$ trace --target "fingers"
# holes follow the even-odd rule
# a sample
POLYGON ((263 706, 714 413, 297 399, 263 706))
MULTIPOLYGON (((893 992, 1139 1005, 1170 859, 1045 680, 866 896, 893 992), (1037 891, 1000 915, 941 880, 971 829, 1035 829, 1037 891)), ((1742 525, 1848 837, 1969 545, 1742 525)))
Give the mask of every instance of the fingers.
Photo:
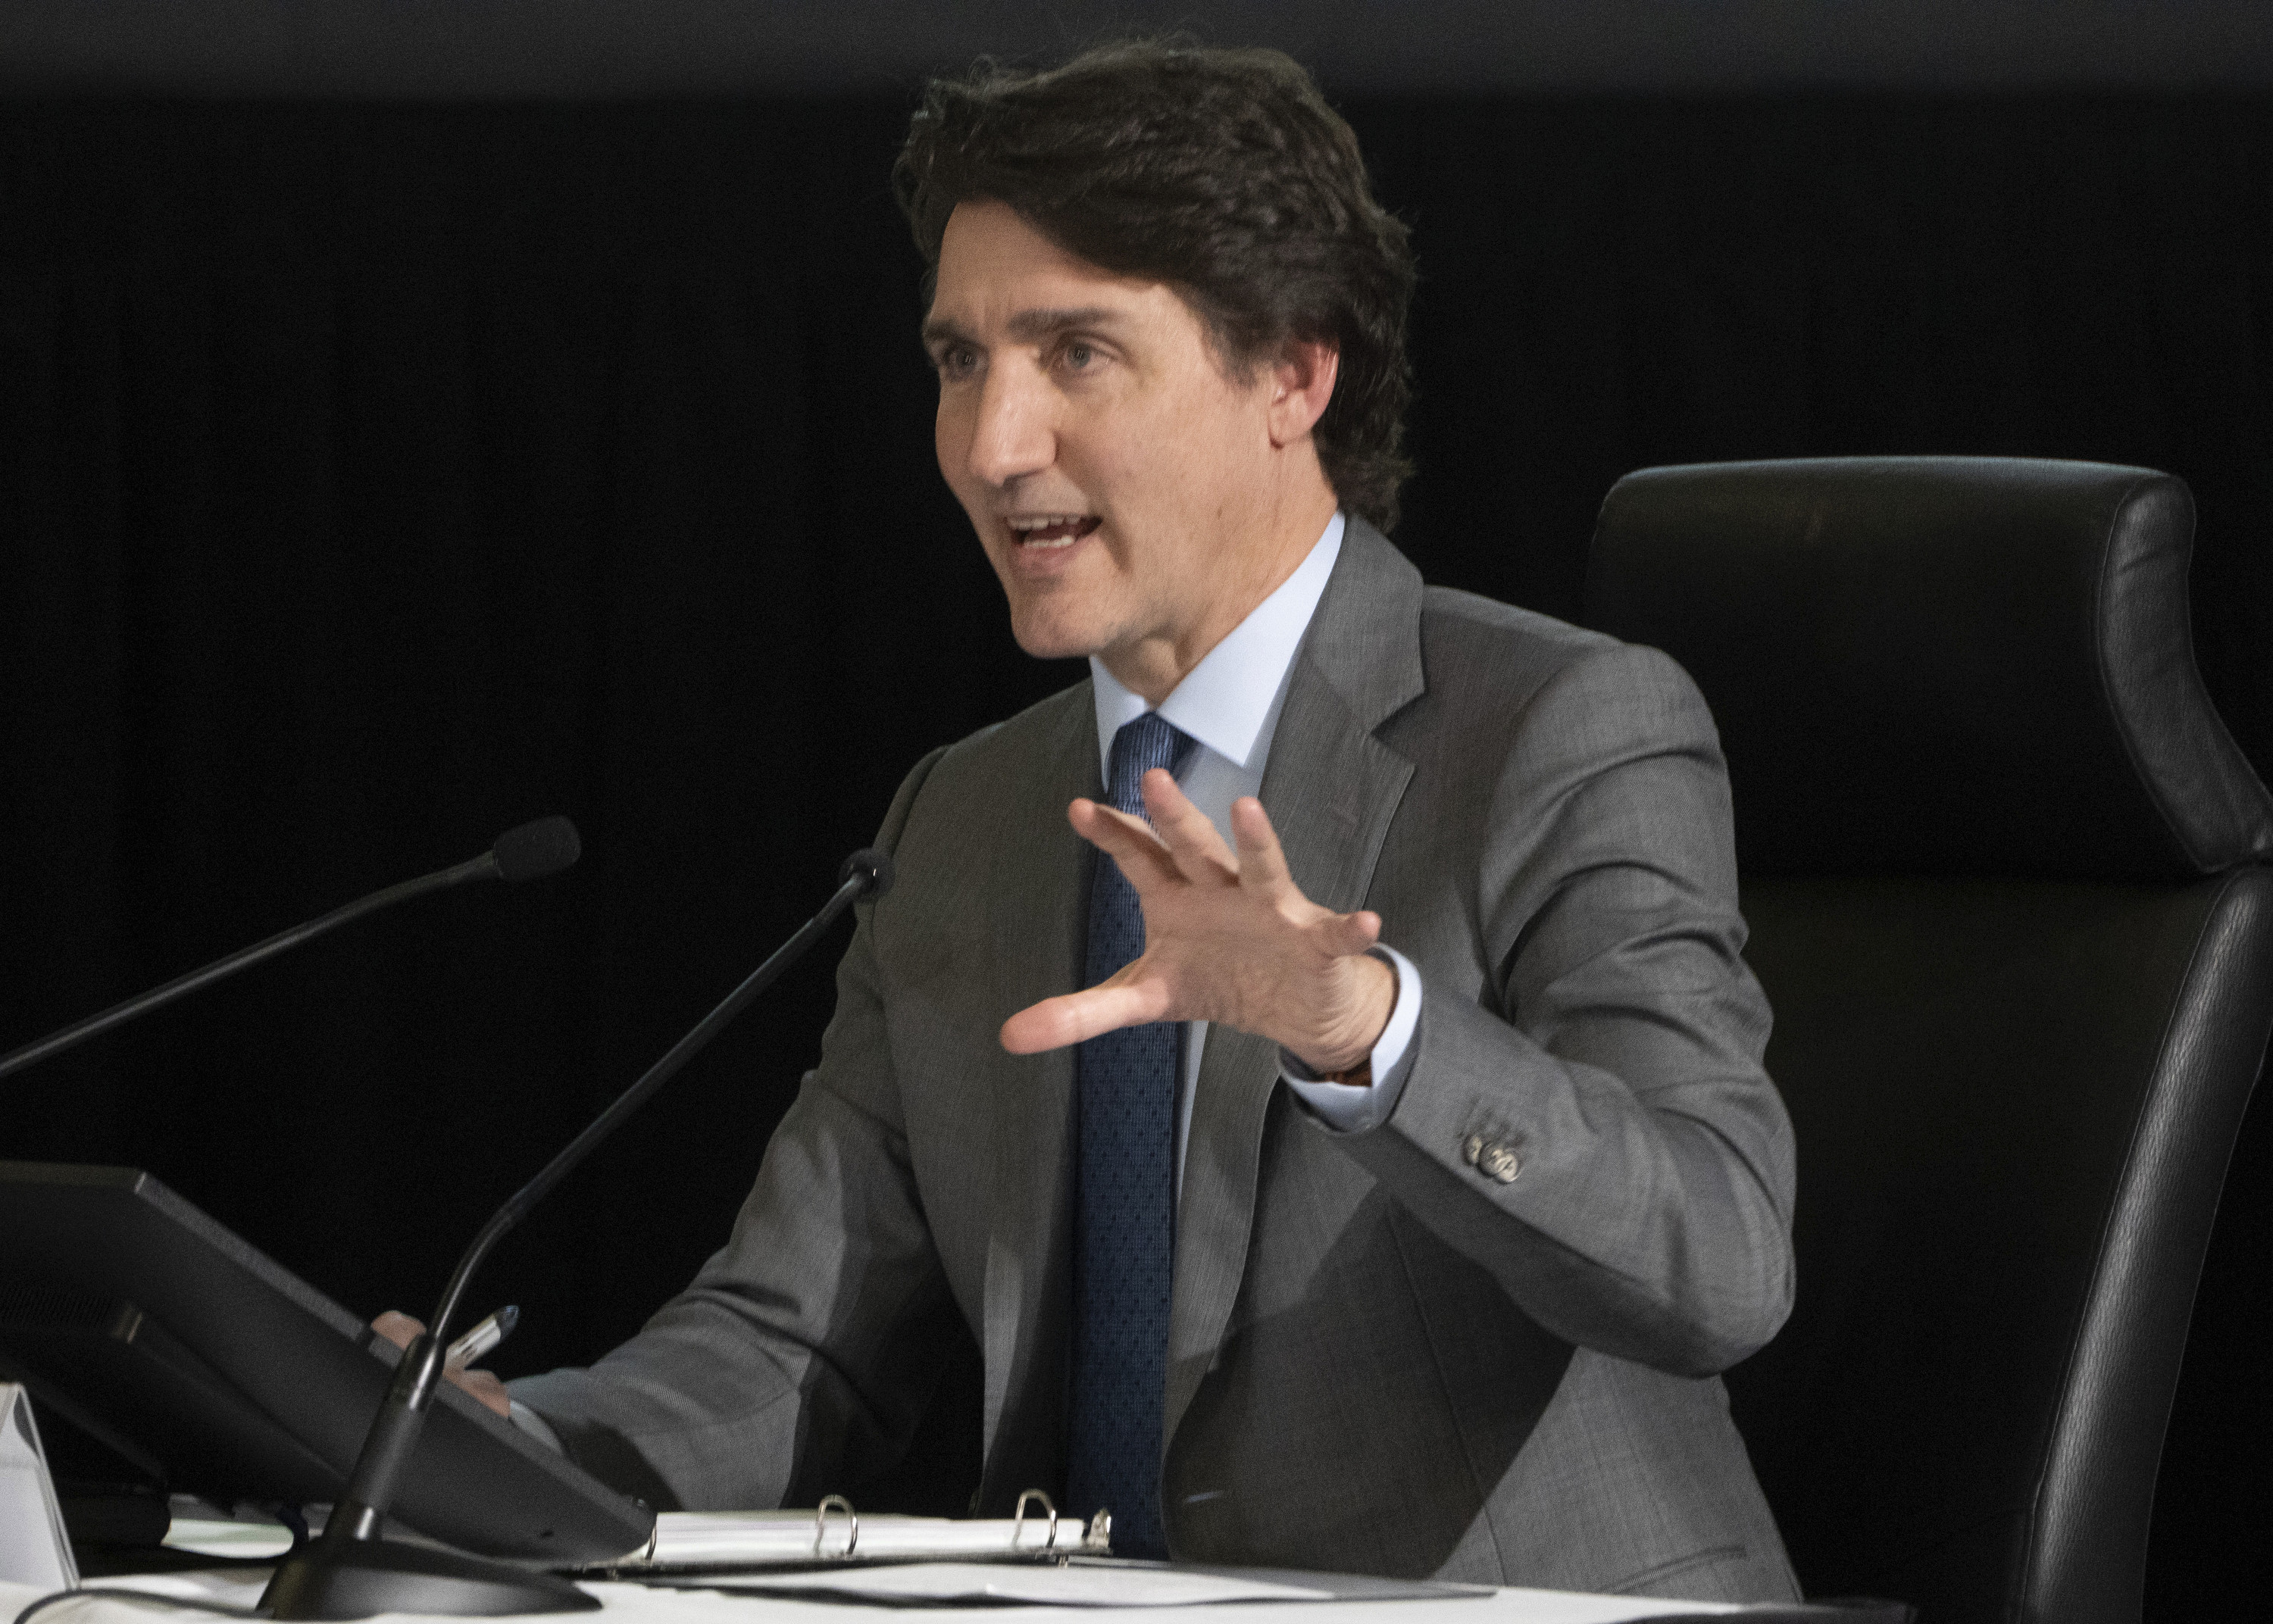
POLYGON ((423 1322, 401 1312, 390 1310, 382 1313, 371 1321, 371 1328, 379 1336, 400 1348, 407 1351, 412 1340, 425 1330, 423 1322))
POLYGON ((1276 897, 1294 886, 1285 857, 1267 813, 1257 797, 1243 797, 1234 802, 1231 811, 1233 828, 1239 843, 1239 875, 1242 885, 1276 897))
POLYGON ((1170 773, 1156 767, 1144 775, 1142 789, 1153 828, 1175 857, 1182 874, 1189 879, 1229 882, 1238 879, 1239 863, 1212 820, 1182 791, 1170 773))
POLYGON ((494 1373, 483 1370, 453 1370, 446 1371, 446 1379, 497 1414, 510 1420, 511 1401, 504 1383, 494 1373))
POLYGON ((1130 977, 1125 969, 1121 976, 1086 991, 1047 999, 1014 1014, 1001 1026, 1000 1037, 1004 1050, 1015 1054, 1031 1054, 1074 1044, 1111 1030, 1166 1019, 1169 1012, 1166 986, 1155 977, 1130 977))
POLYGON ((1181 871, 1154 830, 1142 819, 1085 798, 1077 798, 1069 806, 1069 819, 1076 833, 1114 858, 1124 875, 1141 894, 1151 887, 1181 879, 1181 871))
MULTIPOLYGON (((499 1415, 510 1418, 510 1399, 503 1382, 491 1372, 449 1367, 444 1373, 446 1378, 499 1415)), ((379 1314, 371 1322, 371 1328, 377 1335, 407 1351, 412 1340, 426 1329, 421 1321, 400 1312, 390 1310, 379 1314)))

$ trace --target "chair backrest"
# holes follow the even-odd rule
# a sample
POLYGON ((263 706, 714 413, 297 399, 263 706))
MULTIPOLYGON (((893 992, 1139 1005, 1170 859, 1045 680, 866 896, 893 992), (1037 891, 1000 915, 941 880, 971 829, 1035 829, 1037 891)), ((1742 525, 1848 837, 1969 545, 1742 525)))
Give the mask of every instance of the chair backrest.
POLYGON ((1884 458, 1646 469, 1620 482, 1605 501, 1588 569, 1588 624, 1669 652, 1695 677, 1717 717, 1732 779, 1751 959, 1776 1012, 1767 1062, 1791 1109, 1799 1141, 1798 1305, 1778 1339, 1729 1377, 1737 1413, 1804 1584, 1812 1594, 1884 1594, 1918 1603, 1930 1624, 2130 1624, 2139 1617, 2155 1473, 2219 1186, 2273 1017, 2273 803, 2217 717, 2194 666, 2186 590, 2193 503, 2181 482, 2145 469, 2014 460, 1884 458))

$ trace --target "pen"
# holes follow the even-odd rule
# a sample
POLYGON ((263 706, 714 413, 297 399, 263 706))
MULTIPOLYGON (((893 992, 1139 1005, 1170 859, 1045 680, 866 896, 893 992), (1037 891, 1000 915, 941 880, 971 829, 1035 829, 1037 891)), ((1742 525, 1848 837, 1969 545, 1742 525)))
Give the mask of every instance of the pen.
POLYGON ((494 1350, 511 1332, 517 1322, 519 1312, 517 1306, 506 1306, 491 1314, 450 1344, 446 1354, 446 1368, 463 1368, 494 1350))

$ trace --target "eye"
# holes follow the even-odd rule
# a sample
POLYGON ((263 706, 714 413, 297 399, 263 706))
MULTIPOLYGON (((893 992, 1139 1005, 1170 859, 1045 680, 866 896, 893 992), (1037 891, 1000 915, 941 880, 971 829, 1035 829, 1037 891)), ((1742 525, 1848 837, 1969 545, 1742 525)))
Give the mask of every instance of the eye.
POLYGON ((1091 369, 1100 358, 1092 346, 1079 341, 1068 343, 1063 351, 1063 359, 1069 370, 1079 371, 1091 369))
POLYGON ((973 347, 964 344, 952 344, 941 348, 936 355, 935 364, 943 378, 952 379, 966 378, 975 371, 979 363, 978 354, 973 347))

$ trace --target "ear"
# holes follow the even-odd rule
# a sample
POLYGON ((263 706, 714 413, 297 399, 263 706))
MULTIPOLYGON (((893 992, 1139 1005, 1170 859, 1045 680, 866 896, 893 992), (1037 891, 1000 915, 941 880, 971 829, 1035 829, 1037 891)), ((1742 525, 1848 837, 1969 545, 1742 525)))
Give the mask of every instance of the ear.
POLYGON ((1267 370, 1271 392, 1267 425, 1273 447, 1281 449, 1307 437, 1328 406, 1338 374, 1339 351, 1335 344, 1317 341, 1290 342, 1283 356, 1267 370))

